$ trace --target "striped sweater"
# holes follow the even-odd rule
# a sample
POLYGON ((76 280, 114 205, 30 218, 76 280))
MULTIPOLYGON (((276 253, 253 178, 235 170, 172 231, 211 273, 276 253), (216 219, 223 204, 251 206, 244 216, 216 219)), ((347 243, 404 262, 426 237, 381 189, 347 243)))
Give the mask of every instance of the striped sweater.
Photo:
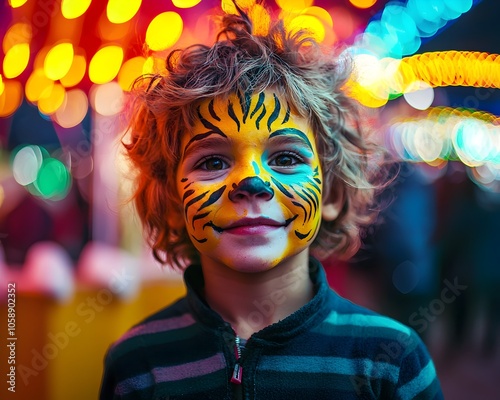
POLYGON ((318 261, 311 259, 310 274, 316 289, 316 294, 310 302, 288 317, 252 335, 238 356, 237 339, 231 327, 203 301, 199 294, 204 283, 200 266, 190 266, 184 275, 188 295, 172 305, 158 312, 137 325, 111 346, 106 356, 100 399, 161 399, 165 400, 188 399, 212 400, 237 399, 267 400, 376 399, 443 399, 433 363, 425 347, 415 332, 402 324, 358 306, 342 298, 329 288, 322 266, 318 261), (241 368, 241 383, 230 382, 237 363, 241 368))

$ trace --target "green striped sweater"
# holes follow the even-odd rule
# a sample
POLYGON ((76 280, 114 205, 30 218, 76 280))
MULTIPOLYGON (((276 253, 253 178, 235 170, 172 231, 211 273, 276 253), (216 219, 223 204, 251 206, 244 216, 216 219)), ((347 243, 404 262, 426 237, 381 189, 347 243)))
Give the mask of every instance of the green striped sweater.
POLYGON ((316 288, 316 295, 311 301, 289 317, 254 334, 246 343, 239 355, 234 331, 221 317, 208 307, 199 294, 204 283, 200 266, 190 266, 184 275, 188 292, 185 298, 151 316, 131 329, 110 348, 106 356, 100 399, 161 399, 165 400, 188 399, 216 400, 233 399, 272 400, 371 399, 443 399, 433 363, 423 343, 413 330, 389 318, 381 316, 344 299, 329 288, 322 266, 318 261, 311 259, 310 274, 316 288), (236 364, 241 367, 241 384, 233 379, 236 364))

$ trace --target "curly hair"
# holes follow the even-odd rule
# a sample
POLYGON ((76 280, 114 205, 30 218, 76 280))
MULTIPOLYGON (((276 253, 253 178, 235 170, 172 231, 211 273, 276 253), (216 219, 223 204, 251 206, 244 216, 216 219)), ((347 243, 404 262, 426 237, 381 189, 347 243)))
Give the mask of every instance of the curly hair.
POLYGON ((259 93, 269 88, 280 90, 296 114, 307 119, 315 135, 323 172, 326 194, 335 193, 342 198, 343 206, 335 221, 323 221, 319 232, 310 249, 320 258, 334 253, 338 257, 351 255, 360 246, 360 229, 374 219, 376 212, 372 207, 375 190, 381 186, 379 147, 369 141, 362 127, 358 104, 345 93, 343 87, 352 72, 349 59, 340 57, 331 49, 324 49, 305 31, 287 32, 282 20, 272 21, 266 34, 254 34, 252 22, 246 13, 238 8, 239 15, 225 15, 222 19, 222 27, 214 44, 210 46, 199 44, 171 52, 166 59, 165 72, 142 77, 135 86, 130 127, 130 142, 124 143, 130 159, 138 172, 137 185, 133 198, 155 257, 159 262, 181 268, 188 262, 197 262, 199 257, 185 229, 175 179, 177 167, 180 161, 180 136, 193 127, 198 102, 211 98, 225 97, 233 93, 259 93))

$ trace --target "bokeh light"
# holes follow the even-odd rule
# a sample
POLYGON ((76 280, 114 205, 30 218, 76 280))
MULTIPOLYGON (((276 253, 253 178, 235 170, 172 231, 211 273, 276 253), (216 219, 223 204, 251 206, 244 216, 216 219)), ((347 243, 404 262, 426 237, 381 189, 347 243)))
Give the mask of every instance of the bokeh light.
POLYGON ((424 82, 420 81, 414 81, 406 89, 404 93, 404 97, 408 104, 414 108, 418 110, 426 110, 431 106, 434 99, 434 89, 428 84, 424 82))
POLYGON ((72 89, 67 92, 63 102, 52 117, 58 125, 64 128, 71 128, 76 126, 82 122, 88 111, 88 99, 86 93, 79 89, 72 89))
POLYGON ((38 108, 41 113, 48 115, 55 113, 60 106, 62 105, 65 99, 66 92, 64 87, 59 83, 55 83, 49 91, 44 91, 38 100, 38 108))
POLYGON ((62 0, 61 5, 61 11, 63 16, 68 19, 73 19, 77 18, 81 16, 86 12, 90 5, 92 0, 62 0))
POLYGON ((124 91, 130 91, 134 82, 137 78, 143 74, 143 71, 146 60, 144 57, 140 56, 128 60, 123 64, 118 75, 117 79, 120 86, 124 91))
POLYGON ((130 20, 135 16, 139 9, 142 3, 142 0, 109 0, 107 4, 106 13, 108 18, 110 22, 117 24, 125 23, 130 20))
POLYGON ((29 44, 25 43, 20 43, 14 45, 9 49, 5 55, 3 62, 3 73, 5 77, 11 79, 17 77, 24 72, 28 64, 30 56, 30 49, 29 44))
POLYGON ((5 55, 14 45, 23 43, 30 44, 32 37, 32 28, 30 24, 24 22, 20 22, 14 24, 8 29, 3 38, 2 47, 5 55))
POLYGON ((452 160, 460 161, 470 167, 476 167, 487 164, 500 165, 500 132, 499 119, 491 114, 474 110, 448 108, 450 107, 434 107, 427 110, 418 118, 395 120, 389 124, 386 144, 401 160, 413 162, 425 162, 434 166, 443 161, 452 160))
POLYGON ((201 0, 172 0, 173 5, 179 8, 190 8, 195 6, 200 3, 201 0))
POLYGON ((57 159, 49 157, 44 159, 37 174, 37 178, 34 182, 35 187, 43 198, 47 199, 58 200, 64 198, 67 194, 71 185, 71 176, 65 165, 57 159))
POLYGON ((43 160, 42 152, 38 146, 26 146, 21 148, 15 153, 12 164, 13 177, 19 185, 25 186, 35 181, 40 167, 41 167, 43 160))
POLYGON ((84 77, 86 70, 87 66, 85 57, 82 55, 74 55, 71 65, 68 71, 60 80, 61 84, 66 87, 72 87, 77 85, 81 82, 84 77))
POLYGON ((98 113, 105 116, 112 116, 121 112, 124 104, 124 94, 120 85, 116 82, 110 82, 104 85, 96 85, 92 87, 90 94, 90 102, 93 109, 98 113))
POLYGON ((50 93, 54 84, 54 81, 46 77, 43 69, 35 69, 30 76, 27 81, 25 87, 25 91, 26 97, 29 101, 34 103, 37 102, 44 93, 50 93))
POLYGON ((3 82, 4 87, 3 91, 0 95, 0 117, 7 117, 13 114, 20 106, 23 100, 23 91, 21 83, 15 80, 7 80, 3 82))
POLYGON ((377 1, 378 0, 349 0, 350 3, 354 6, 358 8, 363 9, 369 8, 374 5, 377 1))
POLYGON ((22 6, 28 1, 26 0, 8 0, 9 4, 12 8, 17 8, 22 6))
POLYGON ((147 29, 146 34, 146 42, 150 49, 154 51, 159 51, 164 50, 172 46, 177 42, 181 35, 183 30, 183 21, 181 17, 178 13, 171 11, 165 12, 158 15, 152 20, 147 29))
POLYGON ((276 0, 277 5, 284 11, 291 12, 300 12, 305 9, 312 6, 313 4, 313 0, 276 0))
POLYGON ((92 82, 98 84, 103 84, 112 81, 117 75, 121 67, 123 59, 123 50, 120 46, 110 45, 102 48, 96 52, 89 64, 89 77, 92 82))
POLYGON ((73 45, 70 43, 60 43, 51 48, 48 52, 45 58, 44 63, 44 72, 46 76, 50 79, 54 80, 58 80, 64 77, 69 71, 73 63, 74 53, 73 45))

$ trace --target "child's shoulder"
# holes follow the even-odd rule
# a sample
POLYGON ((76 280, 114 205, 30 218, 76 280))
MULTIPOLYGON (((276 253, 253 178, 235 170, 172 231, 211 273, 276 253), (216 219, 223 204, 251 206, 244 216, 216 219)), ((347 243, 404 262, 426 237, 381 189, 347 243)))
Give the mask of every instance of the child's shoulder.
POLYGON ((158 341, 168 341, 167 337, 171 337, 173 341, 176 337, 180 337, 196 323, 186 304, 186 299, 182 298, 174 303, 150 315, 135 325, 126 332, 115 342, 111 346, 109 352, 114 359, 126 353, 138 351, 158 341))
POLYGON ((346 340, 359 343, 361 341, 365 345, 371 341, 375 344, 380 345, 380 342, 388 342, 397 343, 408 350, 414 349, 415 347, 420 346, 420 339, 416 332, 408 326, 390 317, 381 314, 359 305, 355 304, 348 300, 338 296, 337 300, 321 325, 321 329, 325 334, 342 337, 346 340))

